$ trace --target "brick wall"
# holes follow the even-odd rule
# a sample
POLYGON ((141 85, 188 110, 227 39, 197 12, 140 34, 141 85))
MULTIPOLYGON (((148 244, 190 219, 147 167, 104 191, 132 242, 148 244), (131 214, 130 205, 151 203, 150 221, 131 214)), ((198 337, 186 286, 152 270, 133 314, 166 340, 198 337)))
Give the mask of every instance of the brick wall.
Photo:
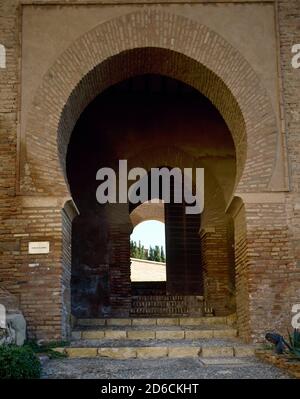
POLYGON ((282 116, 286 134, 287 145, 289 164, 290 192, 286 194, 286 210, 288 231, 286 232, 289 243, 289 247, 296 263, 294 267, 290 266, 289 276, 283 291, 285 296, 285 306, 283 311, 282 322, 290 324, 291 316, 291 304, 300 303, 300 198, 299 194, 300 188, 300 170, 299 166, 300 156, 300 137, 299 133, 300 123, 300 69, 293 69, 291 65, 291 46, 300 42, 300 3, 296 0, 280 0, 278 3, 278 16, 280 51, 280 60, 282 75, 282 103, 283 111, 282 116))
POLYGON ((217 223, 211 228, 207 228, 202 231, 201 237, 202 259, 202 266, 204 270, 204 288, 205 298, 208 304, 214 309, 216 316, 221 316, 235 313, 234 292, 230 290, 230 261, 228 249, 227 224, 226 225, 223 215, 223 221, 217 223))
POLYGON ((16 178, 16 163, 18 100, 18 65, 19 61, 18 32, 18 23, 16 5, 16 1, 6 2, 0 2, 0 41, 6 48, 6 69, 0 70, 0 170, 0 243, 1 265, 0 282, 4 281, 9 289, 15 293, 18 293, 18 285, 15 280, 15 275, 18 271, 14 258, 14 253, 18 253, 20 249, 20 242, 19 238, 15 237, 13 230, 15 222, 14 218, 17 212, 17 199, 15 198, 16 178))
MULTIPOLYGON (((28 207, 23 205, 13 219, 10 219, 10 226, 14 225, 12 231, 14 237, 18 237, 20 244, 18 250, 9 251, 10 259, 11 264, 7 273, 1 273, 1 283, 20 298, 20 305, 28 324, 28 332, 30 337, 45 338, 60 338, 63 330, 61 317, 62 307, 62 235, 64 230, 61 207, 28 207), (50 245, 50 254, 46 255, 28 255, 28 245, 29 241, 49 241, 50 245)), ((2 266, 7 265, 7 263, 1 263, 2 266)))
POLYGON ((236 208, 233 216, 234 220, 235 264, 236 305, 238 326, 239 330, 239 335, 246 340, 250 342, 251 336, 250 326, 249 293, 249 269, 248 258, 247 235, 247 230, 244 205, 241 200, 236 200, 236 208))
POLYGON ((243 203, 241 199, 234 199, 235 209, 232 214, 234 219, 235 229, 235 253, 236 275, 236 298, 238 322, 240 336, 248 340, 262 341, 267 331, 277 331, 285 335, 287 328, 291 328, 291 309, 293 304, 299 302, 299 272, 297 268, 292 247, 291 232, 287 224, 286 201, 278 201, 278 197, 273 197, 273 201, 269 200, 265 202, 253 201, 243 203))
POLYGON ((260 334, 262 338, 266 330, 275 329, 279 330, 282 334, 286 334, 286 328, 291 326, 291 318, 290 314, 293 303, 297 303, 297 289, 299 291, 299 271, 294 260, 291 243, 291 233, 287 225, 287 217, 285 208, 285 204, 273 203, 275 204, 246 204, 246 210, 249 271, 249 279, 248 284, 251 301, 250 305, 252 336, 260 334))
MULTIPOLYGON (((38 91, 35 99, 40 103, 38 109, 33 107, 28 128, 29 159, 35 167, 26 169, 27 177, 23 188, 29 188, 37 195, 51 193, 50 205, 46 196, 38 205, 33 198, 26 199, 17 192, 19 171, 17 166, 18 150, 18 142, 20 54, 19 38, 20 30, 18 0, 3 0, 0 4, 0 43, 5 45, 7 52, 7 68, 0 71, 0 266, 0 284, 17 296, 28 323, 30 337, 55 339, 64 336, 64 325, 68 319, 67 310, 62 303, 68 295, 69 267, 69 253, 62 244, 69 244, 70 222, 61 212, 64 203, 54 197, 59 193, 66 195, 66 187, 59 166, 56 145, 56 135, 60 114, 70 94, 82 76, 71 76, 69 72, 75 64, 80 71, 86 72, 98 63, 126 48, 120 32, 128 34, 128 41, 142 38, 137 24, 130 35, 129 21, 125 18, 105 24, 104 30, 117 35, 103 44, 103 49, 96 47, 101 44, 97 38, 103 29, 95 30, 91 37, 92 46, 84 46, 87 52, 82 58, 82 64, 77 58, 77 48, 86 37, 76 42, 68 54, 64 54, 45 77, 44 84, 38 91), (28 241, 49 240, 52 249, 50 255, 42 258, 28 255, 28 241), (50 95, 54 77, 57 90, 54 97, 50 95), (68 82, 59 80, 64 76, 70 76, 68 82), (121 43, 115 51, 106 50, 121 43), (38 132, 40 146, 34 141, 38 132), (28 267, 34 263, 39 263, 37 267, 28 267)), ((236 216, 235 225, 237 276, 237 308, 241 336, 260 339, 266 328, 275 328, 283 332, 290 323, 292 303, 299 303, 300 219, 299 203, 300 171, 299 165, 300 153, 300 71, 291 68, 291 45, 300 42, 300 4, 298 0, 278 0, 278 9, 280 60, 282 71, 282 120, 285 124, 289 164, 291 191, 284 194, 285 202, 247 204, 236 216)), ((236 95, 245 118, 249 144, 247 165, 240 189, 253 192, 267 190, 275 160, 274 117, 262 86, 247 63, 218 36, 210 35, 209 47, 204 41, 207 32, 202 29, 195 40, 199 45, 199 54, 194 54, 196 59, 212 69, 217 68, 220 79, 193 64, 187 63, 185 58, 169 52, 165 63, 167 53, 157 52, 156 57, 157 64, 150 64, 150 72, 161 72, 163 68, 177 78, 183 78, 215 99, 222 99, 223 105, 219 103, 226 120, 233 132, 244 131, 241 118, 234 122, 236 116, 241 114, 234 97, 226 89, 224 81, 236 95), (239 70, 240 80, 232 80, 233 74, 227 73, 232 61, 239 70), (206 76, 213 85, 215 92, 210 93, 201 76, 206 76), (167 68, 176 60, 177 70, 173 71, 167 68), (195 66, 191 77, 187 72, 190 65, 195 66), (228 59, 221 58, 225 50, 228 59), (212 54, 202 50, 211 48, 212 54), (183 67, 185 74, 179 74, 183 67)), ((161 13, 146 14, 149 21, 147 33, 155 32, 154 26, 172 28, 177 35, 155 37, 147 36, 144 43, 163 44, 176 37, 178 41, 177 50, 191 55, 195 51, 189 32, 197 30, 198 24, 177 17, 165 18, 161 13)), ((124 58, 105 66, 127 65, 132 68, 129 72, 139 71, 142 65, 134 64, 131 58, 124 58)), ((73 122, 72 112, 76 113, 78 104, 74 104, 68 108, 72 114, 66 113, 61 132, 73 122)), ((107 78, 106 85, 111 84, 116 77, 100 68, 99 78, 103 72, 107 78)), ((127 256, 124 252, 123 266, 127 271, 127 256)), ((123 233, 116 231, 115 238, 124 239, 123 233)), ((144 53, 151 60, 152 52, 139 53, 139 60, 144 53)), ((245 153, 240 151, 240 163, 245 153)), ((137 21, 142 16, 137 13, 137 21)), ((41 3, 52 3, 46 0, 41 3)))
POLYGON ((300 69, 292 69, 291 60, 292 56, 291 49, 294 44, 300 43, 300 3, 296 0, 282 0, 278 2, 278 18, 280 38, 280 45, 282 77, 282 92, 283 96, 282 101, 284 124, 286 131, 287 146, 289 157, 289 167, 290 185, 291 191, 287 195, 287 201, 288 223, 292 234, 291 238, 295 255, 299 267, 300 253, 300 201, 299 197, 300 183, 300 172, 299 168, 300 150, 300 138, 299 134, 300 116, 300 69))

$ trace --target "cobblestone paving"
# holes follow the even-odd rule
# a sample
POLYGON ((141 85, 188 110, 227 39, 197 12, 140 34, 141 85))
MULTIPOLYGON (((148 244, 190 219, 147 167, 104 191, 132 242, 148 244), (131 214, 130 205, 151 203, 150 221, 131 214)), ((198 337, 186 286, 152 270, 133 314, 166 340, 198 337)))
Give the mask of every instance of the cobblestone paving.
POLYGON ((204 365, 199 358, 142 360, 141 359, 119 360, 115 360, 95 358, 88 359, 56 359, 45 361, 43 365, 43 378, 48 379, 114 379, 118 378, 123 379, 138 379, 142 378, 149 379, 151 378, 156 379, 229 379, 286 379, 291 377, 279 369, 253 358, 242 359, 242 365, 239 359, 236 364, 208 365, 204 365))

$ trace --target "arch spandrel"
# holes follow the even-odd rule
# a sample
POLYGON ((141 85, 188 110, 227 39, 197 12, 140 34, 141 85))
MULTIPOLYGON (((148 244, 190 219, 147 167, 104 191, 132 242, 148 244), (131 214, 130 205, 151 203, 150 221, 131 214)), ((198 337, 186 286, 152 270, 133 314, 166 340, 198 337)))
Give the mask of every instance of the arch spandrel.
MULTIPOLYGON (((220 112, 228 126, 234 139, 237 155, 236 187, 241 191, 251 191, 267 190, 271 179, 276 159, 277 132, 276 119, 267 93, 254 71, 242 55, 214 31, 190 19, 158 10, 143 10, 115 18, 100 25, 76 40, 56 61, 44 77, 42 84, 37 91, 30 110, 26 130, 26 142, 27 176, 30 181, 27 191, 37 191, 44 194, 66 195, 68 188, 65 178, 65 157, 70 136, 75 125, 84 108, 102 91, 113 84, 139 73, 160 73, 175 78, 191 85, 207 96, 220 112), (261 151, 256 151, 256 144, 259 139, 261 151)), ((25 174, 23 173, 23 187, 25 174)))

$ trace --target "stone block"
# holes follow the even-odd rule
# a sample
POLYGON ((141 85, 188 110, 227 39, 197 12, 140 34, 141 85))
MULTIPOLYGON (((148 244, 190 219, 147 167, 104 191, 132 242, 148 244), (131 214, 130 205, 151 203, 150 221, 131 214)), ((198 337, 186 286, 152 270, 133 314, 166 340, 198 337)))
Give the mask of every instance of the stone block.
POLYGON ((197 318, 188 317, 184 317, 179 319, 179 324, 183 326, 188 326, 199 325, 204 324, 204 319, 203 317, 197 318))
POLYGON ((55 352, 62 353, 60 354, 66 353, 66 348, 64 347, 56 347, 58 348, 53 348, 51 349, 55 352))
POLYGON ((157 318, 157 325, 160 326, 178 326, 179 324, 179 319, 177 318, 157 318))
POLYGON ((132 322, 132 319, 126 318, 113 318, 111 319, 107 319, 106 321, 106 325, 109 326, 131 326, 132 322))
POLYGON ((136 358, 137 354, 136 352, 136 348, 126 347, 121 347, 119 348, 99 348, 98 351, 98 356, 100 357, 104 357, 114 359, 123 359, 136 358))
POLYGON ((96 357, 97 355, 97 348, 66 348, 65 351, 70 358, 81 358, 96 357))
POLYGON ((201 349, 200 347, 186 347, 188 346, 182 347, 177 347, 173 346, 175 347, 169 347, 168 354, 169 357, 171 358, 175 358, 194 357, 198 357, 201 349))
POLYGON ((156 339, 184 339, 184 331, 173 331, 164 330, 160 331, 156 331, 156 339))
POLYGON ((135 326, 140 326, 142 325, 147 326, 151 325, 156 325, 156 318, 134 318, 136 319, 132 319, 132 325, 135 326))
POLYGON ((126 333, 126 331, 118 330, 108 330, 106 331, 105 331, 104 335, 106 339, 125 339, 127 338, 126 333))
POLYGON ((186 330, 185 333, 185 339, 192 339, 190 340, 197 339, 208 339, 213 338, 213 331, 211 330, 186 330))
POLYGON ((136 348, 137 350, 137 357, 140 358, 146 359, 153 358, 159 358, 166 357, 168 354, 168 348, 166 347, 139 347, 141 348, 136 348))
POLYGON ((97 331, 93 330, 95 331, 83 331, 82 334, 82 339, 90 340, 103 339, 104 337, 104 331, 97 331))
POLYGON ((201 356, 204 357, 229 357, 234 356, 234 354, 233 347, 211 346, 204 347, 206 346, 202 347, 201 356))
POLYGON ((155 331, 128 331, 127 333, 127 337, 130 339, 142 340, 147 339, 155 339, 155 331))
POLYGON ((212 326, 213 325, 219 325, 217 324, 223 325, 221 324, 226 325, 227 322, 226 317, 217 317, 213 316, 215 317, 204 317, 203 319, 203 323, 206 325, 212 326))
POLYGON ((213 333, 213 337, 216 338, 233 338, 237 336, 237 330, 235 329, 221 329, 219 330, 214 330, 213 333))

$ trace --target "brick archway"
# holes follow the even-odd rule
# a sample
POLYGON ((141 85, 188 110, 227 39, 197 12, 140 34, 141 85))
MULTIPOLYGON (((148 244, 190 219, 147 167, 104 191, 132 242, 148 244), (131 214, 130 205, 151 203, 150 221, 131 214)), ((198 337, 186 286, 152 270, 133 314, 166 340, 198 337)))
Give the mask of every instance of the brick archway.
MULTIPOLYGON (((204 199, 205 207, 203 212, 199 217, 200 221, 199 238, 199 247, 201 247, 201 262, 203 270, 203 287, 205 300, 214 310, 219 315, 225 315, 235 311, 235 301, 236 293, 231 285, 235 270, 234 252, 229 251, 228 246, 235 243, 229 241, 229 219, 225 212, 226 206, 226 200, 224 194, 224 187, 221 186, 217 178, 206 162, 205 166, 201 161, 182 149, 170 144, 169 146, 155 147, 134 154, 128 161, 128 168, 134 167, 136 164, 148 171, 156 165, 174 167, 178 167, 181 169, 203 167, 205 171, 205 182, 204 199)), ((155 206, 160 204, 149 204, 150 210, 152 205, 152 216, 156 214, 155 206)), ((138 220, 139 215, 135 215, 134 220, 138 220)), ((145 206, 147 214, 151 213, 145 206)), ((133 212, 139 209, 139 205, 133 212)), ((237 294, 241 295, 238 289, 237 294)), ((242 308, 243 304, 242 301, 240 307, 242 308)), ((167 219, 163 221, 167 224, 167 219)), ((234 180, 234 174, 231 179, 234 180)), ((140 207, 144 207, 143 203, 140 207)))
POLYGON ((26 130, 26 155, 27 163, 22 184, 30 192, 36 192, 58 196, 68 194, 68 189, 65 179, 65 157, 70 136, 81 113, 94 97, 111 85, 129 77, 141 73, 161 73, 189 84, 207 96, 221 113, 233 136, 237 155, 237 169, 235 187, 239 183, 239 191, 260 191, 268 188, 275 163, 277 130, 275 116, 269 99, 255 72, 239 52, 212 30, 190 19, 156 10, 136 12, 113 19, 98 26, 77 39, 56 61, 44 77, 42 84, 37 91, 30 110, 26 130), (260 145, 260 152, 255 149, 258 141, 260 145))
POLYGON ((130 218, 132 223, 133 229, 143 222, 153 220, 164 223, 165 222, 164 213, 164 205, 163 201, 157 199, 157 203, 152 203, 149 201, 147 201, 136 207, 130 214, 130 218))

